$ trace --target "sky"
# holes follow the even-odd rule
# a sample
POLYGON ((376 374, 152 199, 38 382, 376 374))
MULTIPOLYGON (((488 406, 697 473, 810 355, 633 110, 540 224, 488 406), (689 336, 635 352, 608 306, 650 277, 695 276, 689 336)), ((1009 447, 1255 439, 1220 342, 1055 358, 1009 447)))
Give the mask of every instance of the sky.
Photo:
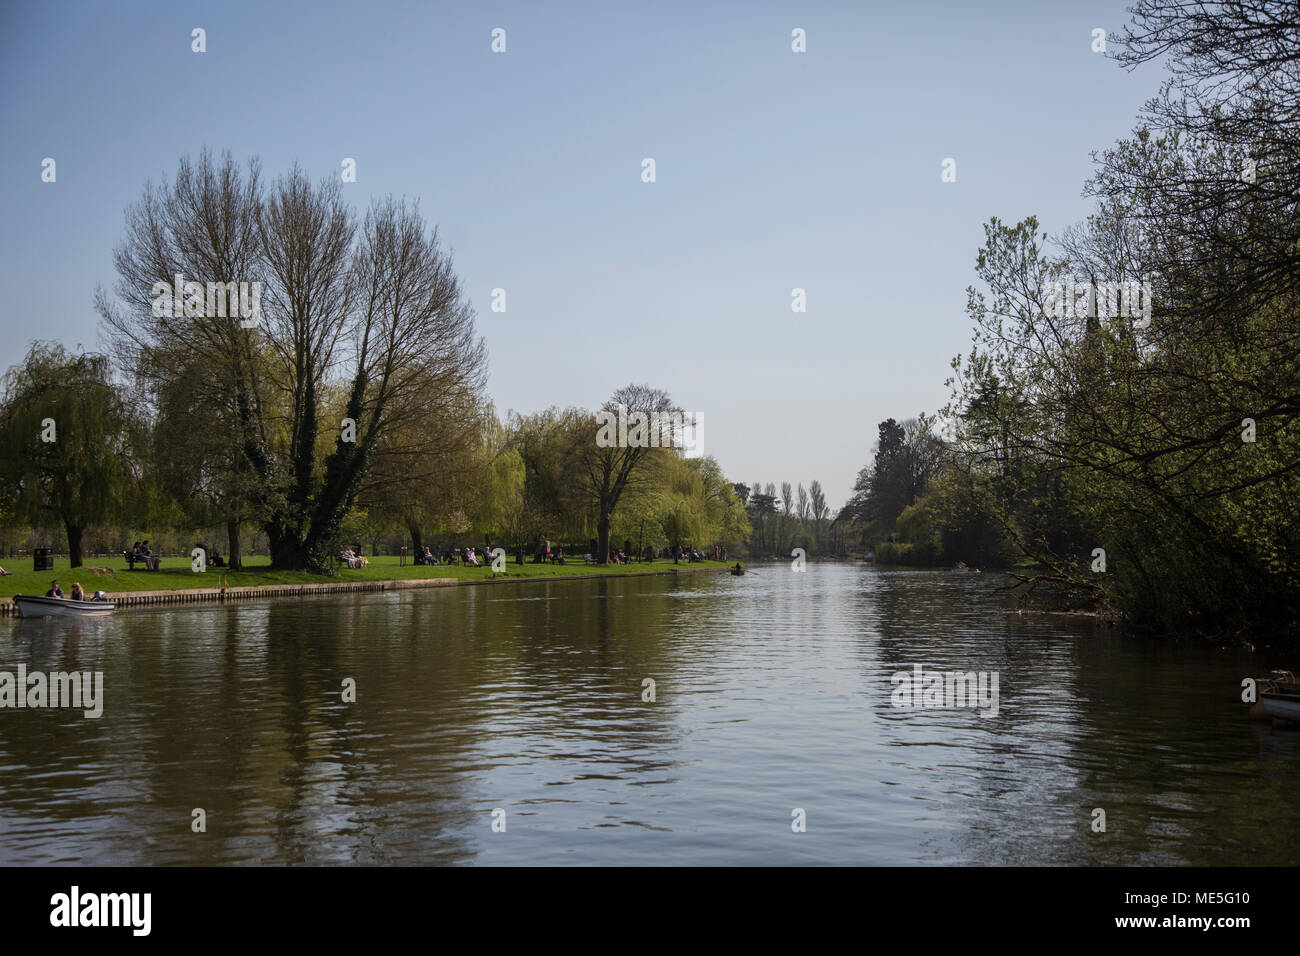
POLYGON ((948 399, 949 360, 970 348, 965 292, 989 217, 1015 222, 1033 213, 1053 235, 1089 214, 1082 188, 1093 168, 1090 154, 1124 136, 1164 75, 1155 66, 1129 73, 1094 48, 1093 29, 1121 32, 1128 0, 1019 2, 577 3, 220 2, 0 3, 0 369, 18 363, 37 337, 92 351, 103 346, 92 296, 117 282, 111 254, 124 235, 124 209, 204 147, 260 159, 268 179, 299 163, 313 178, 340 177, 344 158, 356 160, 356 180, 343 188, 358 211, 388 194, 415 199, 451 250, 490 354, 489 394, 500 414, 574 405, 593 409, 630 381, 662 388, 703 422, 702 446, 735 482, 820 482, 837 509, 870 456, 879 421, 937 411, 948 399), (492 311, 493 289, 505 289, 505 312, 492 311), (55 159, 55 182, 41 181, 45 158, 55 159), (203 29, 206 52, 193 52, 193 29, 203 29), (643 159, 654 159, 655 182, 643 182, 643 159), (806 312, 793 312, 794 289, 804 289, 806 312), (804 30, 806 52, 793 52, 793 30, 804 30), (956 182, 941 180, 947 158, 955 160, 956 182), (492 52, 495 29, 504 30, 505 53, 492 52))

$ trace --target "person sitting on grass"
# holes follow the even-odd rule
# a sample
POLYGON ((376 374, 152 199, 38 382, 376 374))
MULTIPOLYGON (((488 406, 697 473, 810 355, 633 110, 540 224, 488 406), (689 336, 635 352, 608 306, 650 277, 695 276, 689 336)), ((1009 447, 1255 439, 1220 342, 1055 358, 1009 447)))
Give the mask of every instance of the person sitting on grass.
POLYGON ((58 598, 63 598, 66 596, 60 587, 57 579, 52 581, 50 589, 46 593, 45 597, 58 598))
POLYGON ((83 601, 86 599, 84 590, 79 582, 74 582, 71 588, 70 595, 71 600, 78 601, 83 601))
POLYGON ((12 573, 0 567, 0 576, 8 576, 12 573))

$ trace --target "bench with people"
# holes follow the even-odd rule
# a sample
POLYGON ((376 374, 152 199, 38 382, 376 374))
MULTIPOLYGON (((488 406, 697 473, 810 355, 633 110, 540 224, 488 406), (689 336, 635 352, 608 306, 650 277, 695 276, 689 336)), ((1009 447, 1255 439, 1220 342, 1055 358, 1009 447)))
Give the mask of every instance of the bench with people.
POLYGON ((155 571, 160 569, 161 558, 153 553, 149 548, 147 539, 142 542, 136 541, 130 550, 123 554, 128 566, 128 570, 133 570, 136 563, 144 564, 146 570, 155 571))

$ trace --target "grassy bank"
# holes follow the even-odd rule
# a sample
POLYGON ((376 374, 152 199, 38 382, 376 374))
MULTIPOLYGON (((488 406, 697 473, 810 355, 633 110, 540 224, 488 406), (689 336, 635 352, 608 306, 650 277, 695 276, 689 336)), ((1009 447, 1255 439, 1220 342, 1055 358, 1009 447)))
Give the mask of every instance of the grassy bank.
POLYGON ((370 557, 368 567, 357 569, 341 568, 333 575, 270 569, 268 557, 246 557, 244 571, 234 572, 209 568, 205 573, 193 573, 189 558, 164 558, 160 570, 153 572, 141 570, 127 571, 123 559, 87 559, 83 567, 71 569, 66 558, 55 560, 54 571, 32 572, 30 557, 0 563, 11 575, 0 578, 0 599, 18 594, 45 594, 52 579, 58 579, 66 595, 74 581, 79 581, 89 594, 101 589, 109 593, 296 584, 321 584, 338 582, 400 580, 445 577, 467 581, 497 578, 511 579, 560 578, 596 574, 612 576, 687 568, 724 568, 729 562, 704 562, 674 565, 671 559, 606 567, 574 561, 565 565, 519 564, 509 561, 504 572, 494 575, 489 567, 429 566, 400 565, 398 556, 370 557))

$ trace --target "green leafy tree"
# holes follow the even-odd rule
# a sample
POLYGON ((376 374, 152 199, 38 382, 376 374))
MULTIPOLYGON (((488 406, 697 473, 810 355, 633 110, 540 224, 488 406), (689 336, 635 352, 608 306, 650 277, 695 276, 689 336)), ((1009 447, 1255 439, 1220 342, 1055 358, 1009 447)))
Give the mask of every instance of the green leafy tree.
POLYGON ((15 515, 35 526, 61 525, 66 535, 72 567, 82 566, 84 534, 88 527, 117 518, 125 507, 131 482, 131 418, 119 391, 109 379, 109 363, 104 355, 72 355, 57 344, 36 342, 21 365, 11 368, 6 375, 0 429, 0 473, 15 515))

